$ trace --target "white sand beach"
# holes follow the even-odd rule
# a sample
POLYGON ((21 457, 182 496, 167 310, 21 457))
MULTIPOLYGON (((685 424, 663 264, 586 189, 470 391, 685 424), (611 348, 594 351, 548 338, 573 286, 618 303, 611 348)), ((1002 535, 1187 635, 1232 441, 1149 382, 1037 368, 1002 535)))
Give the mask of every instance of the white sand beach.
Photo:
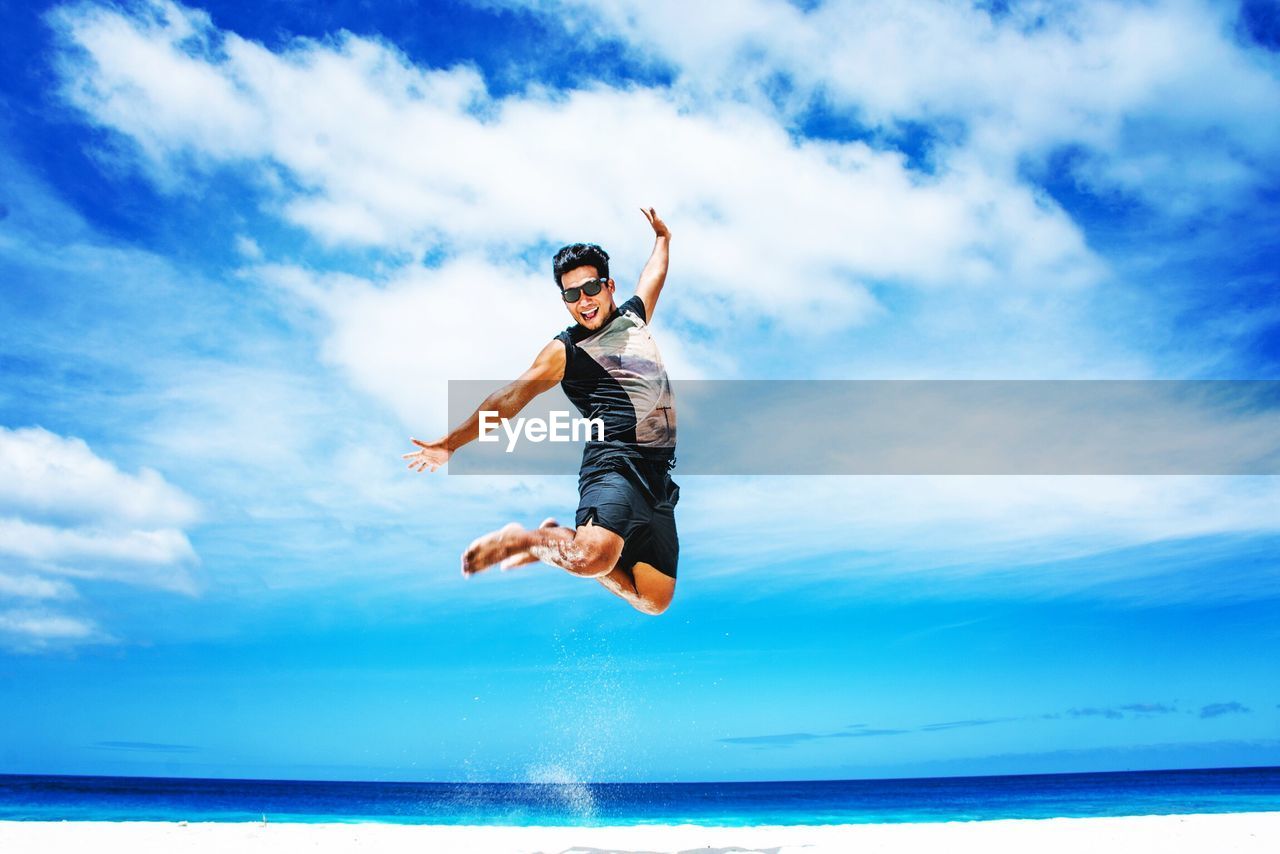
POLYGON ((567 827, 522 827, 354 824, 111 822, 0 822, 0 853, 105 852, 270 852, 280 854, 295 852, 468 852, 736 852, 944 852, 1066 854, 1118 852, 1125 854, 1155 854, 1256 852, 1270 854, 1280 851, 1280 812, 1260 813, 867 825, 714 827, 693 826, 567 827))

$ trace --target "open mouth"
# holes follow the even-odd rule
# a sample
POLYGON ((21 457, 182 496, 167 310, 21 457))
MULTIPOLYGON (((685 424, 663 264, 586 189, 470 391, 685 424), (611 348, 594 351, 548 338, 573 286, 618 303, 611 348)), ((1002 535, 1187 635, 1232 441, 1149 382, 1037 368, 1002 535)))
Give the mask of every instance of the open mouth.
POLYGON ((587 321, 593 320, 597 315, 599 311, 599 306, 595 306, 594 307, 581 311, 582 320, 587 321))

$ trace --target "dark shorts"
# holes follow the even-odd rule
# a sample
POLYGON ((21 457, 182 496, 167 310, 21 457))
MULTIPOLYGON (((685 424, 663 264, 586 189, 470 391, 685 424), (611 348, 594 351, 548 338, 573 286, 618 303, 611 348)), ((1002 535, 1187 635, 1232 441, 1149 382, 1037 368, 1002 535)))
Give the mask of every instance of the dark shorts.
POLYGON ((625 543, 618 563, 627 568, 640 561, 649 564, 671 578, 676 578, 679 548, 674 513, 680 487, 671 480, 668 463, 661 461, 611 459, 592 464, 585 463, 579 481, 580 502, 575 517, 576 526, 584 525, 588 520, 621 536, 625 543))

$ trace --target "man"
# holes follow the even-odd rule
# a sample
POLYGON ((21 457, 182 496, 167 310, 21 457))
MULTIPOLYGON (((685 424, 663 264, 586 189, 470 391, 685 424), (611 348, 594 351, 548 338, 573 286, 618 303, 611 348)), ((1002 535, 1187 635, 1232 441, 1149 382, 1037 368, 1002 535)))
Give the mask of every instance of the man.
POLYGON ((604 421, 604 437, 586 442, 579 482, 580 501, 573 528, 561 527, 552 518, 530 531, 514 523, 475 540, 462 556, 462 572, 468 576, 499 564, 505 569, 542 561, 582 577, 593 578, 644 614, 660 614, 669 606, 675 590, 678 542, 673 514, 680 491, 668 474, 675 461, 675 415, 667 374, 648 329, 668 270, 670 231, 652 208, 643 211, 655 234, 655 244, 632 298, 615 306, 615 283, 609 276, 607 252, 594 244, 575 244, 562 248, 553 259, 553 273, 564 304, 576 322, 550 342, 521 377, 488 397, 471 417, 446 436, 432 443, 411 439, 419 450, 403 455, 412 469, 435 471, 462 445, 477 438, 481 412, 497 412, 500 418, 513 418, 536 396, 558 384, 586 418, 604 421))

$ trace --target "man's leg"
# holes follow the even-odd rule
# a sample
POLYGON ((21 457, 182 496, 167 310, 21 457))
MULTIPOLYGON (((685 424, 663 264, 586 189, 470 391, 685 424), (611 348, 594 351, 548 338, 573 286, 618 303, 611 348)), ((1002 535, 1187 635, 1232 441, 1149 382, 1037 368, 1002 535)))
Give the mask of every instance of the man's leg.
POLYGON ((549 518, 537 529, 528 532, 514 523, 475 541, 463 555, 463 573, 470 576, 499 562, 504 570, 540 561, 562 568, 581 577, 594 577, 607 589, 643 613, 657 615, 666 610, 674 593, 675 580, 646 563, 638 562, 630 567, 618 566, 618 560, 623 544, 622 538, 612 531, 588 522, 575 530, 559 526, 549 518))
POLYGON ((469 576, 510 559, 512 566, 527 562, 525 558, 530 557, 564 569, 572 574, 584 577, 599 577, 611 571, 622 551, 623 539, 617 533, 588 522, 575 530, 559 526, 549 526, 527 531, 514 523, 475 540, 464 553, 462 559, 462 573, 469 576))
MULTIPOLYGON (((525 550, 511 555, 501 561, 499 565, 501 570, 505 571, 522 566, 539 562, 538 558, 532 555, 529 551, 525 550)), ((542 522, 539 527, 543 529, 561 527, 557 521, 553 518, 549 517, 542 522)))
POLYGON ((659 615, 667 609, 674 595, 675 579, 662 573, 651 565, 643 562, 636 562, 629 569, 617 564, 608 574, 596 578, 608 590, 626 601, 637 610, 650 615, 659 615))

